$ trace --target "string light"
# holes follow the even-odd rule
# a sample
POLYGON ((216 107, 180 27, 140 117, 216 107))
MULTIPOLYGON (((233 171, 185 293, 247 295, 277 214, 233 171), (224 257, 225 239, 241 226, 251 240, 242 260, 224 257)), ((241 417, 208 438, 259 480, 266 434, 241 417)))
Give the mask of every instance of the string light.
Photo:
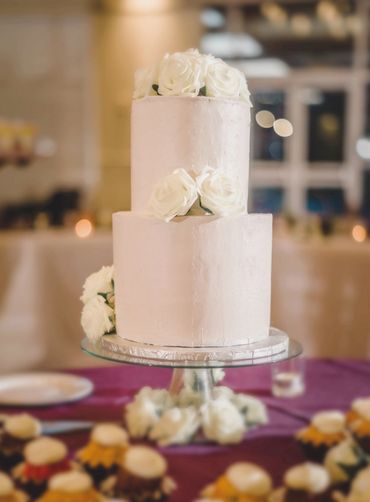
POLYGON ((85 218, 78 220, 75 226, 75 231, 76 235, 80 238, 86 238, 91 234, 93 230, 93 226, 91 221, 85 218))
POLYGON ((293 126, 292 124, 289 120, 285 119, 278 119, 274 121, 273 126, 274 130, 279 136, 284 137, 288 137, 292 135, 293 133, 293 126))
POLYGON ((355 241, 356 242, 361 243, 365 241, 367 237, 367 232, 366 228, 362 225, 361 224, 357 224, 353 227, 352 232, 352 236, 355 241))
POLYGON ((263 128, 272 128, 275 120, 275 116, 270 111, 266 110, 260 110, 256 115, 256 121, 259 126, 263 128))

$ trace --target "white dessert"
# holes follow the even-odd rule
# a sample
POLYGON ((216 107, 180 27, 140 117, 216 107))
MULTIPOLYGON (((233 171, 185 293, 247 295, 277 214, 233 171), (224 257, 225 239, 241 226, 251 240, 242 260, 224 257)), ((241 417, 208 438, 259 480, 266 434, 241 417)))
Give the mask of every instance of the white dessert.
POLYGON ((364 419, 366 420, 370 420, 370 398, 357 398, 352 404, 352 409, 360 416, 364 419))
POLYGON ((38 466, 60 462, 67 457, 68 451, 66 446, 60 441, 56 439, 48 437, 41 437, 32 441, 25 447, 24 454, 25 460, 32 465, 38 466))
POLYGON ((348 497, 347 502, 368 502, 370 499, 370 466, 358 473, 354 480, 352 484, 350 493, 348 497))
POLYGON ((333 484, 339 484, 348 481, 350 478, 346 468, 359 466, 361 461, 359 457, 358 448, 355 444, 352 439, 346 439, 329 450, 325 457, 324 464, 330 475, 333 484))
POLYGON ((75 493, 81 493, 92 489, 93 485, 92 481, 89 475, 83 472, 77 471, 70 471, 62 473, 53 476, 49 482, 49 489, 68 494, 75 493))
POLYGON ((121 427, 117 425, 108 423, 104 423, 95 426, 92 433, 91 437, 92 441, 104 447, 109 447, 124 446, 128 444, 128 435, 126 431, 121 427))
POLYGON ((342 433, 345 429, 345 424, 346 420, 345 416, 342 412, 338 411, 324 411, 315 414, 312 419, 312 425, 317 429, 324 434, 335 434, 342 433))
POLYGON ((14 484, 10 477, 4 473, 0 472, 0 497, 6 497, 12 494, 14 490, 14 484))
POLYGON ((151 448, 144 446, 133 446, 128 449, 123 460, 123 466, 126 471, 132 475, 146 479, 154 479, 161 478, 166 474, 167 468, 167 462, 163 456, 151 448))
POLYGON ((294 490, 304 491, 311 494, 317 494, 325 492, 328 488, 330 484, 330 476, 326 469, 320 465, 314 464, 307 462, 293 467, 287 471, 284 477, 284 485, 288 488, 294 490))
POLYGON ((4 423, 4 431, 13 437, 26 440, 27 439, 31 439, 38 436, 41 432, 41 425, 39 421, 30 415, 26 413, 22 413, 8 417, 4 423))
POLYGON ((272 491, 272 481, 269 475, 262 469, 254 464, 243 462, 232 464, 226 471, 225 475, 228 480, 239 492, 256 497, 266 497, 272 491))
POLYGON ((116 329, 119 336, 137 342, 160 345, 192 347, 240 345, 264 339, 268 336, 270 320, 272 221, 271 215, 244 215, 221 218, 213 216, 188 216, 175 219, 168 223, 133 213, 120 212, 113 215, 113 241, 115 276, 116 329))

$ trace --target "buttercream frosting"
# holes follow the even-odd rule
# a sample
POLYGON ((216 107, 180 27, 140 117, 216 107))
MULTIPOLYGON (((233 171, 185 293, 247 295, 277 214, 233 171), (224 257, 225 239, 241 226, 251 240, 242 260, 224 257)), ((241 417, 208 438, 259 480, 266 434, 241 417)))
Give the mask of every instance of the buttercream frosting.
POLYGON ((324 464, 329 473, 333 483, 338 483, 347 481, 349 479, 349 475, 346 471, 345 466, 351 467, 359 464, 359 456, 357 450, 358 448, 351 439, 346 439, 329 450, 325 457, 324 464))
POLYGON ((362 417, 367 420, 370 420, 370 398, 357 398, 352 404, 352 409, 356 412, 362 417))
POLYGON ((92 488, 92 481, 89 475, 83 472, 77 471, 70 471, 62 473, 53 476, 49 482, 49 488, 52 490, 60 491, 64 493, 74 493, 87 491, 92 488))
POLYGON ((41 425, 39 421, 30 415, 25 413, 14 415, 6 419, 4 426, 4 430, 10 435, 17 438, 22 439, 29 439, 33 438, 37 436, 41 433, 41 425))
POLYGON ((24 456, 27 462, 33 465, 42 465, 56 463, 67 457, 68 451, 64 443, 56 439, 48 437, 41 437, 34 440, 27 444, 24 451, 24 456))
POLYGON ((135 476, 147 479, 151 479, 160 478, 165 475, 167 468, 167 462, 163 456, 151 448, 144 446, 134 446, 129 448, 124 456, 123 463, 123 467, 130 473, 135 476))
POLYGON ((131 189, 132 211, 146 213, 151 192, 156 183, 177 168, 197 171, 207 166, 225 170, 233 177, 239 179, 243 190, 245 203, 247 203, 249 164, 250 106, 246 103, 216 98, 155 96, 133 101, 131 117, 131 189))
POLYGON ((348 497, 347 502, 368 502, 370 499, 370 466, 358 473, 354 480, 352 484, 350 493, 348 497))
POLYGON ((344 431, 345 427, 345 416, 342 412, 338 411, 324 411, 315 414, 312 419, 312 425, 321 432, 325 434, 337 434, 344 431))
POLYGON ((128 444, 128 435, 126 431, 121 427, 117 425, 108 423, 104 423, 98 425, 94 427, 91 438, 95 442, 102 446, 109 447, 122 446, 128 444))
POLYGON ((295 490, 301 490, 313 494, 324 493, 330 484, 330 479, 329 474, 325 468, 319 465, 308 463, 304 463, 291 468, 286 473, 284 477, 284 483, 287 488, 295 490))
POLYGON ((219 218, 212 216, 194 216, 184 217, 168 223, 131 213, 120 212, 113 215, 114 264, 115 268, 116 328, 118 336, 146 344, 190 347, 239 345, 264 339, 268 336, 270 323, 272 216, 268 215, 244 215, 219 218))
POLYGON ((0 472, 0 497, 4 497, 8 496, 12 494, 14 490, 14 484, 10 477, 4 473, 0 472))
POLYGON ((272 481, 269 475, 262 469, 254 464, 244 462, 240 462, 232 465, 228 468, 225 475, 229 481, 235 488, 241 492, 252 496, 261 497, 265 497, 271 492, 272 486, 272 481))

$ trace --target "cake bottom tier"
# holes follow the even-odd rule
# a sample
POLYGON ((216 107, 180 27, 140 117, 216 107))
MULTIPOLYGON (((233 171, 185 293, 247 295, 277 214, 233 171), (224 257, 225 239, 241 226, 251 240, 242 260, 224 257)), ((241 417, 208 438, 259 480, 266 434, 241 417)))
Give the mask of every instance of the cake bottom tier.
POLYGON ((217 347, 239 345, 262 340, 268 336, 270 321, 272 222, 272 215, 248 214, 222 218, 211 216, 190 216, 176 219, 168 223, 129 212, 121 212, 113 214, 114 275, 117 335, 136 342, 165 346, 192 347, 217 347))

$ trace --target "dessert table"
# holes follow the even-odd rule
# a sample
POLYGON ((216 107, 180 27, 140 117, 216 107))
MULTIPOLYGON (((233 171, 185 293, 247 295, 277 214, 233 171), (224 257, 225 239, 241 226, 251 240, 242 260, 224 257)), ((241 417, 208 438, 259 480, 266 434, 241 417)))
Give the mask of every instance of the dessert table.
MULTIPOLYGON (((235 390, 252 393, 263 400, 269 406, 270 424, 250 432, 241 444, 233 446, 219 446, 206 444, 161 448, 168 460, 171 473, 178 483, 178 489, 171 500, 175 502, 191 502, 196 496, 201 488, 221 473, 230 463, 242 460, 255 462, 266 468, 273 476, 275 483, 279 483, 283 473, 288 467, 303 460, 300 452, 292 437, 295 431, 306 424, 310 416, 318 410, 331 409, 347 410, 353 398, 370 395, 370 362, 365 360, 327 359, 308 359, 306 366, 307 391, 304 396, 293 399, 279 399, 271 397, 270 388, 270 366, 265 366, 227 370, 224 383, 235 390)), ((46 408, 33 408, 26 410, 43 419, 77 419, 101 421, 121 419, 123 406, 127 403, 140 387, 149 384, 154 387, 167 386, 172 370, 134 366, 111 366, 99 368, 89 368, 72 371, 73 373, 90 378, 95 386, 95 391, 91 396, 77 403, 46 408)), ((87 441, 87 433, 80 432, 62 436, 73 450, 81 446, 87 441)), ((19 409, 0 408, 0 412, 19 412, 19 409)))

